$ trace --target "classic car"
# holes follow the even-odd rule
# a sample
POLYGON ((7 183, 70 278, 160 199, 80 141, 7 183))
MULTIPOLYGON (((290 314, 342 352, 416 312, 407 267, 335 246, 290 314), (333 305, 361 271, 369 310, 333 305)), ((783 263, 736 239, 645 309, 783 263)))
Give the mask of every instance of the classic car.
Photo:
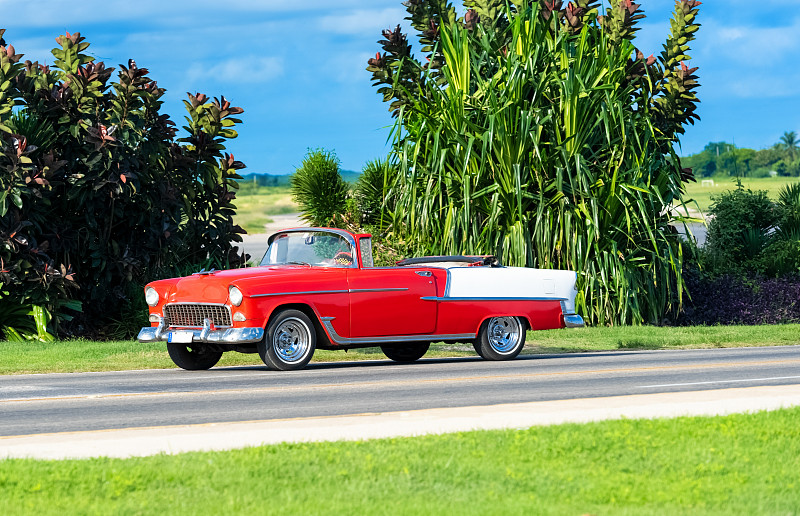
POLYGON ((345 349, 380 346, 386 357, 398 362, 412 362, 424 356, 433 341, 472 343, 477 354, 488 360, 510 360, 517 356, 525 345, 526 331, 584 326, 583 318, 575 313, 576 273, 569 271, 503 267, 493 257, 469 256, 422 257, 399 261, 395 267, 374 267, 370 235, 329 228, 300 228, 281 231, 269 237, 267 250, 259 266, 225 271, 202 271, 187 277, 155 281, 144 287, 151 326, 143 328, 137 337, 140 342, 166 341, 169 355, 177 366, 191 371, 212 368, 225 352, 257 353, 271 370, 292 370, 306 367, 316 349, 345 349))

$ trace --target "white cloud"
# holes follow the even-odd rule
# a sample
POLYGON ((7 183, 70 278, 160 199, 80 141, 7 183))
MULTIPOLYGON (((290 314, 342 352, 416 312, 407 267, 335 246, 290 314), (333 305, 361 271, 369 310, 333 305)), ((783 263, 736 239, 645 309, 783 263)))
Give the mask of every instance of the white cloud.
POLYGON ((793 19, 790 24, 779 27, 724 26, 714 22, 709 22, 701 29, 699 38, 703 45, 704 51, 710 56, 724 57, 747 66, 765 67, 783 62, 787 64, 794 62, 797 49, 800 48, 800 19, 793 19))
POLYGON ((402 22, 405 14, 405 10, 398 8, 385 8, 387 9, 359 10, 351 11, 345 14, 328 15, 321 18, 318 25, 324 30, 338 34, 367 35, 380 35, 380 30, 393 27, 402 22))
POLYGON ((216 0, 138 0, 127 2, 100 0, 84 0, 77 2, 70 0, 0 0, 0 6, 5 16, 4 25, 11 26, 40 27, 68 27, 90 23, 117 21, 139 21, 144 20, 155 23, 186 19, 205 24, 223 19, 226 23, 247 22, 242 19, 242 13, 306 13, 314 11, 362 7, 364 2, 357 0, 338 0, 333 7, 330 0, 270 0, 264 1, 242 0, 227 0, 223 3, 216 0))
POLYGON ((700 66, 701 98, 728 99, 734 102, 744 98, 753 103, 770 99, 798 97, 797 85, 800 81, 800 75, 794 66, 797 50, 800 46, 800 18, 781 19, 781 26, 758 26, 753 23, 722 23, 716 19, 704 24, 698 33, 698 39, 692 46, 697 49, 695 64, 700 66))
POLYGON ((210 79, 222 83, 244 83, 267 82, 278 78, 283 75, 284 71, 283 59, 279 57, 262 57, 249 56, 229 59, 210 66, 205 63, 195 63, 189 68, 188 75, 191 80, 210 79))

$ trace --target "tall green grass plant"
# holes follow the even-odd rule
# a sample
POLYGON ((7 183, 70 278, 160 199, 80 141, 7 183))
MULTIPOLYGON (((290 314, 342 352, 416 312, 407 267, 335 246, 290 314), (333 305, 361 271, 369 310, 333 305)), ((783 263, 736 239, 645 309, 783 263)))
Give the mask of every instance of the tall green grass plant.
POLYGON ((577 308, 594 325, 657 323, 680 308, 685 290, 682 274, 683 250, 670 224, 684 220, 672 207, 681 205, 682 185, 688 178, 671 146, 694 117, 696 78, 683 62, 696 29, 697 2, 678 1, 669 38, 659 58, 645 58, 632 43, 636 23, 642 16, 636 5, 614 0, 603 18, 594 2, 579 2, 568 8, 552 10, 538 2, 464 2, 471 9, 465 17, 457 20, 442 2, 429 1, 427 15, 408 5, 413 25, 419 28, 422 42, 432 41, 429 66, 415 66, 403 34, 384 31, 383 54, 370 61, 370 70, 398 118, 394 151, 401 170, 391 191, 398 207, 391 213, 394 232, 418 246, 417 252, 434 254, 493 253, 508 265, 576 270, 579 274, 577 308), (407 85, 402 76, 418 75, 407 85))

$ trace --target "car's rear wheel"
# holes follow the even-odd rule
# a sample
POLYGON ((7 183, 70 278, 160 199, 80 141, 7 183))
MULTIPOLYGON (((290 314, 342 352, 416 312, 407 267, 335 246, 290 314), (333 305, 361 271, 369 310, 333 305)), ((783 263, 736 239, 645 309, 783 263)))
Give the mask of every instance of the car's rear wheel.
POLYGON ((297 310, 289 309, 282 311, 275 316, 269 324, 264 339, 258 344, 258 351, 263 361, 271 370, 292 370, 301 369, 309 363, 315 350, 316 342, 316 336, 313 323, 305 313, 297 310))
POLYGON ((388 358, 394 361, 404 363, 408 363, 416 361, 426 354, 431 344, 426 342, 424 343, 417 343, 398 346, 381 346, 381 349, 388 358))
POLYGON ((170 357, 175 364, 179 367, 188 370, 207 370, 217 364, 222 356, 222 352, 210 350, 207 346, 202 345, 171 343, 167 343, 167 349, 170 357))
POLYGON ((475 350, 482 358, 495 361, 510 360, 516 357, 524 347, 526 335, 526 327, 519 317, 493 317, 484 322, 480 329, 478 337, 474 344, 475 350))

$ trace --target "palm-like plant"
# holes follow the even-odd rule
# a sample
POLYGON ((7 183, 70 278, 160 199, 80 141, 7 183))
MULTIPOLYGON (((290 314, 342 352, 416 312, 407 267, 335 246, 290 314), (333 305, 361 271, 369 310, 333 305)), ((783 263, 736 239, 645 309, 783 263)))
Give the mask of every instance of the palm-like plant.
POLYGON ((792 131, 787 131, 780 137, 779 146, 788 152, 792 160, 794 160, 796 152, 800 146, 800 141, 796 132, 792 131))
POLYGON ((347 209, 346 205, 349 194, 349 188, 339 172, 339 161, 334 153, 319 149, 309 152, 303 161, 302 165, 291 178, 291 189, 294 200, 298 203, 304 220, 313 226, 334 226, 336 217, 346 213, 347 209))
MULTIPOLYGON (((375 160, 366 164, 359 179, 356 183, 353 194, 361 223, 368 225, 382 227, 382 216, 387 199, 386 195, 389 185, 394 181, 396 174, 396 166, 385 160, 375 160)), ((390 210, 394 206, 388 206, 390 210)))
POLYGON ((604 17, 599 17, 596 3, 581 0, 562 9, 561 2, 498 2, 490 0, 464 2, 472 9, 458 21, 446 2, 418 0, 407 4, 441 4, 427 11, 429 19, 413 26, 428 27, 426 37, 435 39, 428 67, 411 61, 397 30, 384 32, 386 53, 370 61, 370 69, 385 96, 396 90, 391 108, 397 113, 395 156, 402 170, 392 188, 397 208, 392 213, 394 231, 429 253, 495 253, 511 265, 573 269, 579 272, 578 309, 596 324, 656 322, 680 305, 683 291, 681 246, 668 224, 674 221, 671 206, 680 203, 682 183, 690 178, 672 151, 672 143, 694 119, 696 78, 685 64, 687 45, 696 30, 697 1, 677 2, 672 33, 660 58, 644 58, 632 44, 636 21, 642 17, 637 5, 626 0, 614 2, 604 17), (400 84, 397 73, 413 73, 414 92, 400 84))

